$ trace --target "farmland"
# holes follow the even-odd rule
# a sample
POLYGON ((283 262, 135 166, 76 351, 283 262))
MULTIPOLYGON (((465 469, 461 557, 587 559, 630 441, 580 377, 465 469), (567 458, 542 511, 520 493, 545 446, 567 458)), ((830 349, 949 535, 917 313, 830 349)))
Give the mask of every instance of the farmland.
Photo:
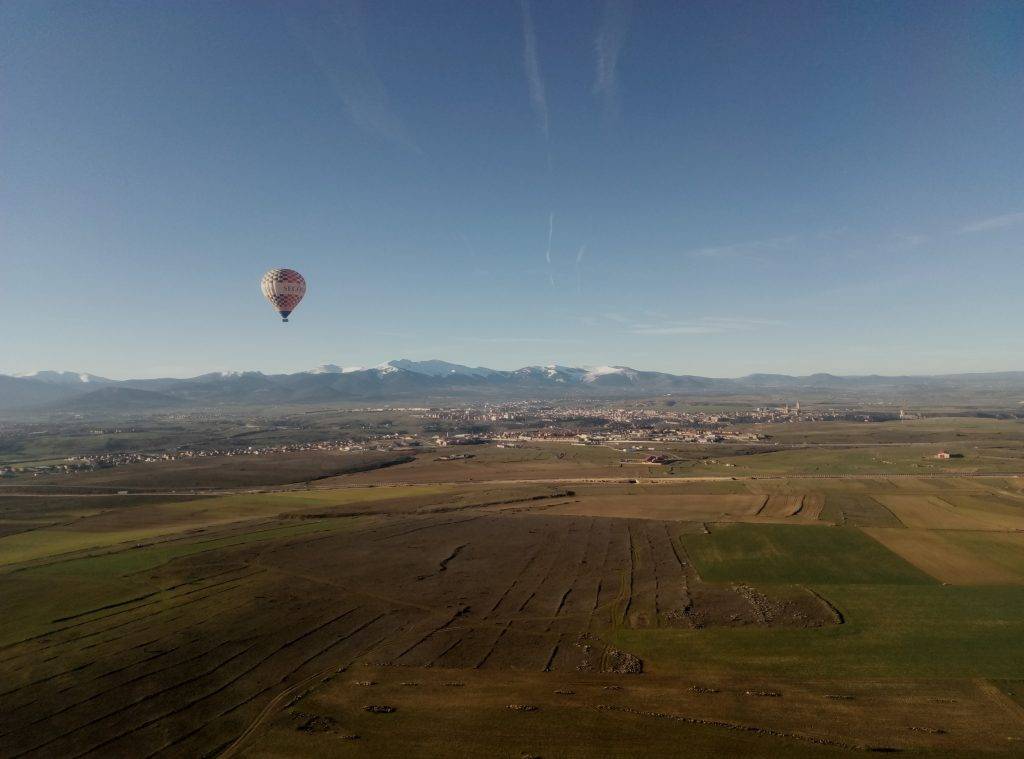
POLYGON ((809 476, 797 462, 770 476, 700 464, 699 477, 650 466, 631 471, 610 448, 539 443, 509 450, 467 445, 473 459, 446 459, 434 450, 356 458, 318 453, 139 465, 6 486, 0 493, 0 750, 1 756, 602 756, 673 755, 684 743, 696 756, 836 756, 869 749, 900 750, 911 756, 1019 755, 1024 748, 1024 489, 1012 474, 973 477, 863 470, 863 459, 837 448, 834 477, 809 476))

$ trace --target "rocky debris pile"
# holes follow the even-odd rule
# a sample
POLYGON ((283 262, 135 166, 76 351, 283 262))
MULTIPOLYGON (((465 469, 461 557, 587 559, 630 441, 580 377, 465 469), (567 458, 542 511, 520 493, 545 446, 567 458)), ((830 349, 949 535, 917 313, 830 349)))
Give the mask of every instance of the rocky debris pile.
POLYGON ((386 714, 396 712, 396 707, 385 705, 367 705, 362 708, 368 712, 378 714, 386 714))
POLYGON ((594 672, 599 671, 618 674, 638 674, 643 672, 643 664, 642 660, 631 654, 603 644, 598 648, 599 641, 589 633, 584 633, 579 635, 573 643, 574 647, 581 651, 580 661, 576 666, 576 671, 587 672, 594 672))
MULTIPOLYGON (((698 583, 689 588, 693 599, 685 610, 686 622, 696 629, 721 626, 733 627, 748 626, 811 628, 843 623, 842 616, 824 599, 809 589, 800 587, 800 593, 776 597, 748 584, 740 583, 725 585, 698 583)), ((671 624, 678 619, 678 611, 671 610, 660 616, 671 624)))
POLYGON ((884 747, 874 747, 857 744, 853 744, 831 739, 783 731, 751 725, 719 720, 690 717, 685 715, 641 710, 629 707, 603 704, 599 704, 595 708, 600 711, 614 711, 654 718, 670 720, 696 725, 710 726, 754 734, 787 738, 821 746, 832 746, 861 751, 890 751, 884 747))
POLYGON ((686 605, 681 608, 671 608, 662 615, 665 620, 671 622, 675 622, 688 623, 692 625, 693 621, 691 618, 692 614, 692 601, 688 601, 686 605))
POLYGON ((298 722, 295 729, 302 732, 313 733, 338 732, 339 724, 333 717, 318 715, 297 711, 292 714, 292 718, 298 722))
POLYGON ((774 620, 778 612, 781 610, 779 604, 772 603, 768 598, 749 585, 734 585, 733 589, 749 603, 754 612, 757 622, 764 624, 769 623, 774 620))
POLYGON ((593 652, 593 646, 588 642, 590 638, 589 634, 579 635, 573 645, 582 651, 582 658, 580 662, 576 667, 577 671, 590 672, 595 670, 593 652))
POLYGON ((622 674, 640 674, 643 670, 643 664, 642 660, 632 654, 612 648, 609 648, 607 655, 606 671, 622 674))
POLYGON ((692 685, 688 688, 691 692, 703 694, 712 694, 720 692, 717 688, 706 687, 697 685, 692 685))

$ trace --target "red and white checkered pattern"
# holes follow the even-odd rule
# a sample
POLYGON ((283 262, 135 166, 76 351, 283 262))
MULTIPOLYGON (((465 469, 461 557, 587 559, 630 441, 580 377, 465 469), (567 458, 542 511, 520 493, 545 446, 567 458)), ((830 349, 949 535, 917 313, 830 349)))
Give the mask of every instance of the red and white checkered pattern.
POLYGON ((283 313, 291 312, 301 301, 306 291, 306 283, 302 275, 292 269, 272 269, 263 276, 261 283, 262 293, 278 312, 283 313))

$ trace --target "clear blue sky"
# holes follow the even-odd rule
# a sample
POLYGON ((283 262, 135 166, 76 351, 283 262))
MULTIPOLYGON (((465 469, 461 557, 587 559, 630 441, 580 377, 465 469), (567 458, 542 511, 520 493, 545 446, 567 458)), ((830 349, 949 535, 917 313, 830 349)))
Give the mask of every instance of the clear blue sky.
POLYGON ((445 359, 506 369, 534 363, 603 364, 727 376, 757 371, 879 373, 1024 369, 1024 4, 1017 2, 593 2, 338 2, 58 2, 10 0, 0 7, 0 256, 6 317, 0 373, 67 368, 117 377, 187 375, 213 370, 295 371, 326 362, 357 366, 399 357, 445 359), (296 268, 309 280, 309 293, 287 326, 280 323, 258 290, 263 271, 276 266, 296 268))

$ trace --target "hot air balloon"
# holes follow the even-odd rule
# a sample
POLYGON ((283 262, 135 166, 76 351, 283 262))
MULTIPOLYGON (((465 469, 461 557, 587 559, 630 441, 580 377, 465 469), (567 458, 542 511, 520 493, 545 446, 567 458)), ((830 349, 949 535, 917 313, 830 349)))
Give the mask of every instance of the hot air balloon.
POLYGON ((280 314, 283 322, 288 322, 288 317, 301 301, 306 291, 306 283, 301 274, 291 269, 278 269, 270 269, 262 278, 261 287, 263 294, 266 298, 280 314))

